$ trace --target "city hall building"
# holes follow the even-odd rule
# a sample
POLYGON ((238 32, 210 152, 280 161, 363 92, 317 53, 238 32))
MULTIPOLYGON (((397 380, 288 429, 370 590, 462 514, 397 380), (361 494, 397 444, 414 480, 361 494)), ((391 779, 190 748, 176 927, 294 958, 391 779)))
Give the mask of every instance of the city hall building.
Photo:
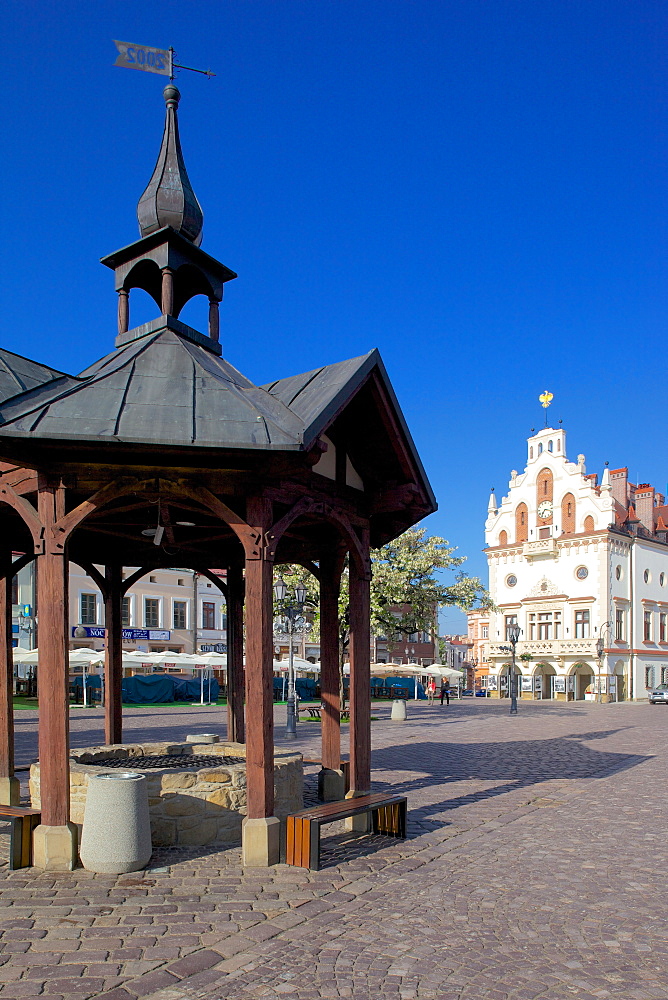
POLYGON ((498 610, 484 614, 484 625, 479 610, 469 617, 470 629, 475 632, 479 682, 494 697, 507 697, 510 662, 509 626, 518 624, 521 630, 515 653, 519 695, 524 698, 539 699, 616 701, 646 698, 648 689, 668 679, 668 511, 664 496, 648 484, 629 483, 627 468, 604 469, 600 482, 597 474, 587 474, 583 454, 574 462, 567 459, 565 430, 547 427, 528 438, 526 468, 520 473, 512 470, 508 492, 499 503, 491 492, 485 529, 490 594, 498 610))

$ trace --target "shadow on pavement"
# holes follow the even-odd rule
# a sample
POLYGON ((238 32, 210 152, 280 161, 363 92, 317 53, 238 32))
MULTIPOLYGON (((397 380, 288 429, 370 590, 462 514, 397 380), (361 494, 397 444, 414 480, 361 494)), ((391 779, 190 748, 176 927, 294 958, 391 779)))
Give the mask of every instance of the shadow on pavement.
MULTIPOLYGON (((460 744, 426 742, 376 749, 372 756, 372 769, 404 772, 419 771, 421 775, 413 779, 400 777, 392 781, 373 780, 374 791, 388 790, 409 795, 409 819, 418 820, 424 833, 427 817, 556 779, 604 778, 652 759, 649 755, 617 753, 586 747, 586 741, 604 739, 619 731, 611 729, 542 740, 460 744), (411 810, 410 793, 463 781, 477 780, 503 783, 484 789, 478 789, 411 810)), ((443 822, 431 820, 428 827, 434 829, 443 826, 443 822)))

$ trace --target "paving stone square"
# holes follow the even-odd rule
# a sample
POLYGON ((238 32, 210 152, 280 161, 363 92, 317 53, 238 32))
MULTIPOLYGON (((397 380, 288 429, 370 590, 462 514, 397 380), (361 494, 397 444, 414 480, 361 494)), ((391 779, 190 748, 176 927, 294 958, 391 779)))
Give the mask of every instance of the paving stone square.
MULTIPOLYGON (((409 703, 407 722, 391 722, 386 705, 373 706, 373 790, 393 789, 409 796, 408 840, 350 835, 335 825, 324 829, 323 868, 315 873, 281 864, 271 869, 241 869, 240 849, 157 848, 146 871, 118 876, 7 870, 8 827, 0 826, 0 1000, 29 997, 135 1000, 247 1000, 259 998, 394 1000, 667 1000, 668 978, 663 851, 666 823, 664 796, 668 711, 645 704, 522 703, 515 718, 502 702, 468 699, 445 706, 409 703)), ((198 730, 225 734, 224 710, 178 707, 126 709, 125 738, 133 740, 176 740, 198 730)), ((101 742, 102 712, 72 713, 72 745, 85 746, 101 742)), ((317 757, 319 724, 300 722, 297 742, 283 741, 284 707, 276 707, 276 741, 317 757)), ((36 754, 36 712, 17 713, 17 764, 26 765, 36 754)), ((307 796, 314 796, 316 768, 307 769, 307 796)))

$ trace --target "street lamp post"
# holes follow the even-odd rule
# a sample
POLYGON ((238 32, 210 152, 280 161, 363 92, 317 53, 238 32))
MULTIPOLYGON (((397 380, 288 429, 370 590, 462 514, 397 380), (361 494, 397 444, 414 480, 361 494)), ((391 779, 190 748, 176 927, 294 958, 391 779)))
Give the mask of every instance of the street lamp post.
POLYGON ((518 625, 514 624, 507 627, 507 638, 511 645, 510 647, 500 647, 505 651, 510 651, 512 655, 510 679, 510 698, 511 700, 510 715, 517 715, 517 686, 516 663, 516 645, 519 640, 521 630, 518 625))
POLYGON ((599 637, 596 643, 596 649, 598 660, 598 680, 597 701, 602 704, 601 678, 602 662, 606 644, 603 636, 612 625, 612 621, 607 621, 600 626, 599 633, 599 637))
POLYGON ((274 585, 274 595, 282 617, 276 620, 274 630, 277 635, 284 634, 288 636, 289 649, 287 714, 285 735, 287 739, 295 739, 297 735, 296 729, 297 715, 295 681, 293 639, 295 635, 310 631, 311 625, 305 619, 302 614, 306 598, 306 588, 302 583, 296 584, 294 600, 287 598, 287 585, 283 579, 279 578, 274 585))

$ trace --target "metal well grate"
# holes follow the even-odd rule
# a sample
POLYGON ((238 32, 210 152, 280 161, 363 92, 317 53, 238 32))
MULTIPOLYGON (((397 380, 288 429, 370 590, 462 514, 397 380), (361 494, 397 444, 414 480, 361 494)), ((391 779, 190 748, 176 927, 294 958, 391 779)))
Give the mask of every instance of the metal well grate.
POLYGON ((181 770, 189 770, 242 764, 246 763, 245 758, 217 755, 190 755, 166 754, 164 755, 147 755, 122 758, 112 757, 83 762, 91 765, 128 770, 142 770, 162 768, 177 768, 181 770))

